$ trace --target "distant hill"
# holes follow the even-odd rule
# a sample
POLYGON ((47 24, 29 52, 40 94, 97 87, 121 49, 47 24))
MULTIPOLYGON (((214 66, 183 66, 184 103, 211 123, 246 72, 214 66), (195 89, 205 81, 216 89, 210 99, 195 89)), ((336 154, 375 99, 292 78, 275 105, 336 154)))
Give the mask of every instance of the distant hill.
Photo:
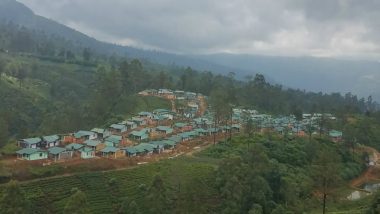
POLYGON ((253 55, 227 54, 201 55, 182 55, 150 50, 145 50, 101 42, 84 34, 49 19, 36 15, 28 8, 24 5, 14 0, 2 0, 0 3, 0 20, 5 21, 10 21, 28 28, 43 31, 47 33, 61 36, 68 40, 73 41, 76 46, 88 47, 102 54, 116 54, 133 58, 138 58, 165 65, 189 66, 198 70, 206 70, 225 74, 232 71, 236 73, 238 78, 242 79, 248 75, 253 75, 256 73, 262 73, 272 82, 282 84, 288 87, 303 89, 309 91, 336 92, 340 92, 344 93, 349 92, 365 97, 372 95, 375 100, 380 100, 380 63, 372 61, 360 61, 342 60, 307 57, 274 57, 253 55))

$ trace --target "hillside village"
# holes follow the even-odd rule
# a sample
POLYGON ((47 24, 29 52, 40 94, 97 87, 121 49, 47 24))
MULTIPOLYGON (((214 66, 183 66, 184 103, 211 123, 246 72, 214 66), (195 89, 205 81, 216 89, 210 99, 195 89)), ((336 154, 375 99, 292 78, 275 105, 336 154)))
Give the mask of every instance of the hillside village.
MULTIPOLYGON (((36 160, 50 160, 56 162, 66 161, 72 159, 89 159, 98 157, 114 159, 173 152, 177 146, 184 142, 190 142, 198 140, 211 141, 213 136, 222 136, 226 137, 240 132, 250 122, 254 131, 267 132, 274 132, 286 136, 297 136, 304 137, 310 135, 317 135, 319 131, 327 131, 320 129, 321 119, 336 120, 332 114, 303 114, 301 120, 297 121, 294 115, 274 117, 267 114, 261 114, 257 111, 237 108, 232 109, 231 117, 229 121, 214 123, 214 115, 206 103, 207 97, 197 93, 181 91, 174 91, 167 89, 150 89, 139 92, 139 96, 157 96, 172 101, 172 109, 157 109, 151 112, 141 112, 129 119, 108 126, 104 128, 94 128, 90 130, 80 130, 74 133, 63 135, 54 135, 22 139, 17 142, 20 149, 16 153, 18 159, 31 161, 36 160)), ((343 133, 335 130, 329 130, 328 135, 335 142, 341 141, 343 133)))

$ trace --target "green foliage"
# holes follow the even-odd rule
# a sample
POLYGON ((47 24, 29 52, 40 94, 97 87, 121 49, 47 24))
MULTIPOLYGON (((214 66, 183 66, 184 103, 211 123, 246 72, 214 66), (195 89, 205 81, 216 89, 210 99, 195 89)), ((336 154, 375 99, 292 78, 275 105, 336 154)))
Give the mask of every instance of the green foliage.
POLYGON ((153 179, 152 183, 147 193, 146 200, 145 200, 148 205, 149 209, 149 213, 155 214, 155 213, 159 214, 164 213, 170 213, 169 206, 168 207, 169 202, 167 196, 167 192, 162 179, 160 175, 156 175, 153 179))
MULTIPOLYGON (((146 200, 146 196, 156 175, 160 173, 166 193, 166 197, 170 203, 171 207, 181 213, 188 211, 188 213, 215 213, 216 206, 219 202, 219 197, 213 185, 214 181, 214 166, 208 163, 189 161, 189 159, 175 159, 146 165, 130 169, 105 172, 101 172, 83 173, 70 176, 58 177, 27 182, 21 184, 21 188, 29 200, 34 202, 30 212, 37 213, 44 213, 48 211, 51 213, 61 213, 64 209, 70 198, 73 194, 72 189, 77 188, 86 195, 88 207, 91 213, 117 213, 121 207, 125 205, 124 202, 128 203, 129 210, 135 210, 135 213, 148 213, 151 207, 148 205, 152 202, 146 200), (128 198, 129 203, 120 199, 128 198), (139 186, 146 186, 145 190, 139 186)), ((0 185, 0 198, 5 192, 5 186, 0 185)))
POLYGON ((29 171, 33 177, 41 178, 46 177, 53 176, 57 174, 63 170, 63 166, 59 165, 53 165, 49 166, 45 166, 35 167, 31 167, 30 166, 29 171))
POLYGON ((19 185, 16 181, 10 181, 6 186, 0 200, 0 207, 1 213, 8 214, 20 213, 21 214, 26 213, 24 214, 29 213, 29 201, 25 198, 24 194, 19 185))
POLYGON ((63 211, 64 214, 89 214, 90 212, 88 206, 86 194, 81 191, 77 189, 76 189, 71 197, 69 198, 67 203, 63 211))

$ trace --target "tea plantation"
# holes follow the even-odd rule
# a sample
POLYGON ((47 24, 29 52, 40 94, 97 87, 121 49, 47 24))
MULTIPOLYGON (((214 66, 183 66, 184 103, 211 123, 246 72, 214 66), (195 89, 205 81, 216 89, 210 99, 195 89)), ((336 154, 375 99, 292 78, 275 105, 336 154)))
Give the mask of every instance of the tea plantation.
MULTIPOLYGON (((145 189, 149 188, 155 175, 160 175, 163 179, 172 208, 177 212, 185 210, 189 212, 206 213, 215 212, 216 202, 218 201, 216 190, 213 185, 215 166, 211 164, 192 160, 188 158, 182 158, 180 159, 163 161, 158 163, 149 164, 133 168, 114 171, 85 173, 62 177, 39 180, 21 183, 21 187, 24 192, 31 203, 31 213, 61 213, 69 197, 71 196, 73 188, 78 188, 86 194, 89 206, 92 213, 116 213, 122 199, 126 197, 130 200, 134 200, 138 205, 141 212, 150 208, 145 203, 145 189)), ((3 184, 0 188, 0 196, 1 196, 4 186, 3 184)))

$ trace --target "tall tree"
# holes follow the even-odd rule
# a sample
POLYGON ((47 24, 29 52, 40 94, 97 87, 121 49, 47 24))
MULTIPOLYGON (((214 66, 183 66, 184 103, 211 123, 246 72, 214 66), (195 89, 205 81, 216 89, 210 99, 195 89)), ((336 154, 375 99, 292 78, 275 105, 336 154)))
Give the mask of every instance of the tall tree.
POLYGON ((4 214, 16 214, 14 213, 21 214, 25 214, 29 213, 29 202, 26 198, 19 185, 17 182, 12 180, 6 186, 2 195, 2 197, 0 200, 0 212, 4 214))
POLYGON ((0 58, 0 82, 3 74, 4 72, 5 74, 6 64, 5 60, 1 57, 0 58))
POLYGON ((321 195, 322 197, 322 208, 323 214, 326 213, 326 209, 327 197, 333 194, 335 189, 339 186, 341 181, 341 177, 339 173, 341 161, 338 154, 334 151, 325 147, 321 147, 318 151, 316 158, 314 159, 312 167, 313 171, 315 186, 321 195))
POLYGON ((9 135, 9 128, 6 120, 2 117, 0 117, 0 147, 5 145, 7 142, 9 135))
POLYGON ((77 189, 73 189, 72 192, 74 192, 73 194, 68 200, 64 208, 64 213, 67 214, 89 214, 90 212, 88 205, 86 194, 81 191, 77 189))

